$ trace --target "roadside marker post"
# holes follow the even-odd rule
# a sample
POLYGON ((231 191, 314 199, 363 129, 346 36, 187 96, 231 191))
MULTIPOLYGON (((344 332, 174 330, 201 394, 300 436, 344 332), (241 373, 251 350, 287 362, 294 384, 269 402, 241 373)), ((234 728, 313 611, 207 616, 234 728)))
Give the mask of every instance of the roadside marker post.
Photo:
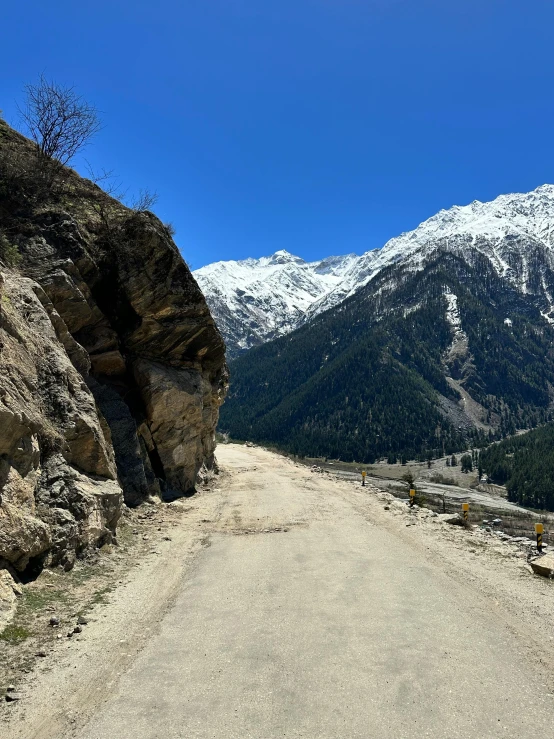
POLYGON ((469 503, 465 502, 466 503, 462 503, 462 508, 464 521, 467 522, 468 520, 469 507, 469 503))
POLYGON ((364 469, 362 472, 362 486, 365 486, 366 475, 366 471, 364 469))
POLYGON ((415 489, 410 489, 409 493, 410 497, 410 507, 413 507, 416 493, 415 489))
POLYGON ((544 527, 542 523, 536 523, 535 525, 535 529, 537 541, 537 549, 539 553, 542 553, 542 539, 544 531, 544 527))

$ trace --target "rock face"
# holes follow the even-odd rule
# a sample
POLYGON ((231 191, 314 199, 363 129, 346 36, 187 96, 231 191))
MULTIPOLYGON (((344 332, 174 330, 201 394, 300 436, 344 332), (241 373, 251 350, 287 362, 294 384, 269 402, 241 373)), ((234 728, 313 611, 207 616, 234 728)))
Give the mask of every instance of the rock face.
POLYGON ((173 497, 193 492, 198 475, 214 470, 215 427, 227 384, 224 344, 200 291, 164 225, 150 213, 134 213, 113 200, 92 183, 69 171, 50 193, 37 193, 26 179, 34 161, 30 143, 0 122, 0 239, 17 246, 21 261, 15 270, 0 256, 0 557, 20 572, 47 563, 71 567, 77 555, 88 547, 112 540, 123 503, 136 506, 150 497, 173 497))
POLYGON ((7 569, 0 569, 0 634, 3 629, 10 621, 15 611, 17 598, 22 595, 23 591, 19 585, 14 579, 7 569))

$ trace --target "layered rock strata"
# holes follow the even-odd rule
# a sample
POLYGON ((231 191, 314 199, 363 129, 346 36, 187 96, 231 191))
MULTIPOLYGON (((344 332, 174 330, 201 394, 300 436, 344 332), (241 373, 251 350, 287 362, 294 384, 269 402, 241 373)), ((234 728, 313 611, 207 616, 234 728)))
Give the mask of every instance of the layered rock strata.
POLYGON ((30 143, 0 122, 0 237, 17 247, 22 262, 15 268, 0 260, 0 559, 19 572, 48 563, 70 567, 80 552, 113 539, 123 503, 134 506, 150 498, 168 498, 192 493, 199 477, 214 470, 215 427, 227 384, 224 344, 201 293, 166 228, 153 214, 132 212, 69 170, 49 195, 33 193, 25 177, 33 162, 30 143), (21 181, 13 178, 13 170, 21 172, 21 181))

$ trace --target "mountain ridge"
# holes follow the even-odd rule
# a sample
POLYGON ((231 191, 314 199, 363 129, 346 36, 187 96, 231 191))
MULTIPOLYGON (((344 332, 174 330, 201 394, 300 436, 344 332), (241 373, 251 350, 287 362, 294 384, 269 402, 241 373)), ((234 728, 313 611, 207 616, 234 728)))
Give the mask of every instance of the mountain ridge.
POLYGON ((344 273, 358 256, 351 254, 308 262, 284 250, 280 250, 271 256, 234 261, 220 261, 194 271, 193 274, 206 297, 218 325, 225 337, 229 355, 233 356, 265 341, 287 333, 298 325, 310 306, 336 287, 340 282, 344 273))
POLYGON ((527 193, 503 194, 488 202, 474 201, 470 204, 441 210, 412 230, 390 239, 382 248, 370 250, 359 256, 352 254, 324 259, 309 263, 282 250, 269 257, 217 263, 203 267, 193 273, 205 295, 214 316, 226 340, 230 358, 245 350, 293 330, 326 310, 334 307, 369 283, 386 267, 410 259, 412 268, 417 270, 433 250, 440 249, 465 254, 472 250, 482 253, 491 263, 496 272, 525 294, 531 292, 535 293, 537 306, 547 321, 554 322, 554 285, 548 282, 543 271, 534 269, 534 262, 539 262, 551 269, 554 265, 554 185, 545 184, 527 193), (319 280, 315 265, 338 264, 326 281, 319 280), (276 274, 268 275, 269 264, 276 273, 278 264, 284 280, 275 279, 276 274), (305 271, 310 272, 311 289, 307 290, 302 278, 305 271), (287 259, 274 260, 279 254, 287 259))

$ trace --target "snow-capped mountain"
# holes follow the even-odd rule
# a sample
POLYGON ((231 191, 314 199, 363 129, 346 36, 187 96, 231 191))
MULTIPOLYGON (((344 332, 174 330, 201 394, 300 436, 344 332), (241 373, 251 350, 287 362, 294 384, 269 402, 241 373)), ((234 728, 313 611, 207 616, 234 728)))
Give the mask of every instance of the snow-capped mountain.
POLYGON ((545 269, 554 267, 554 185, 546 184, 528 193, 502 195, 490 202, 475 201, 467 206, 454 206, 447 210, 442 210, 421 224, 416 229, 389 240, 383 248, 365 252, 345 273, 341 284, 311 306, 307 311, 306 320, 336 305, 366 284, 385 267, 409 260, 414 269, 419 268, 435 250, 450 251, 466 258, 473 252, 480 252, 488 258, 499 275, 507 279, 525 293, 531 290, 536 293, 544 315, 550 322, 554 320, 554 304, 551 293, 545 282, 545 269))
POLYGON ((229 354, 232 355, 292 330, 302 321, 310 306, 338 287, 344 279, 344 275, 360 258, 353 254, 336 257, 330 257, 320 261, 309 263, 281 249, 270 257, 213 263, 197 270, 193 274, 205 295, 215 319, 226 340, 229 354))
POLYGON ((466 260, 480 253, 488 259, 497 274, 522 293, 530 296, 547 321, 554 323, 554 287, 552 276, 554 265, 554 185, 546 184, 530 192, 502 195, 490 202, 479 202, 440 211, 414 229, 390 240, 382 247, 357 256, 352 254, 311 263, 282 251, 270 257, 232 262, 220 262, 201 268, 194 273, 228 345, 231 355, 292 330, 322 312, 338 304, 367 284, 385 268, 400 262, 414 270, 423 268, 435 252, 451 252, 466 260))

